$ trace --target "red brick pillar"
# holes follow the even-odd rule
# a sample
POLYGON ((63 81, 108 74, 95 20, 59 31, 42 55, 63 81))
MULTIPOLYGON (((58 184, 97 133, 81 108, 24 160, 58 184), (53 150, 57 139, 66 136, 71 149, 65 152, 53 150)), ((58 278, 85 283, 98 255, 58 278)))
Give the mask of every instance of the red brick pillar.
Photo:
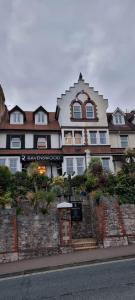
POLYGON ((57 207, 59 211, 59 219, 60 241, 60 245, 61 247, 70 246, 71 244, 72 237, 71 226, 71 209, 72 205, 73 204, 64 202, 59 204, 58 203, 57 207))

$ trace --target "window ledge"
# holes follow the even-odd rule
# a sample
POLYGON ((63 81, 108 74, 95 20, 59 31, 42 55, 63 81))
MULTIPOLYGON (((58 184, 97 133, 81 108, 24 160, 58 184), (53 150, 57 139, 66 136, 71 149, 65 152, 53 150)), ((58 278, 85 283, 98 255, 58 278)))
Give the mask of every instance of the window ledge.
POLYGON ((73 118, 70 118, 71 121, 78 122, 97 122, 100 120, 97 118, 90 118, 92 119, 84 118, 77 118, 79 119, 75 118, 71 117, 73 118))

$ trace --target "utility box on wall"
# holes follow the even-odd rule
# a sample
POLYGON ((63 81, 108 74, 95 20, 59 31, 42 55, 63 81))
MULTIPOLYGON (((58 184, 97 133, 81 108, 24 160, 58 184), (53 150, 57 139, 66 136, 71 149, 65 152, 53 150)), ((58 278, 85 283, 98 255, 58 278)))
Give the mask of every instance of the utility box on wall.
POLYGON ((78 202, 72 202, 71 215, 71 220, 74 221, 82 221, 82 203, 78 202))

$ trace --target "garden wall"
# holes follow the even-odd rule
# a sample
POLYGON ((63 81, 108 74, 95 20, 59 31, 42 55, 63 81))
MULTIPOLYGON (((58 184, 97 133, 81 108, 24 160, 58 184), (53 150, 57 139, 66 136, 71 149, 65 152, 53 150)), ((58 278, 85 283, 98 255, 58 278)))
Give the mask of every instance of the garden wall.
POLYGON ((39 214, 35 216, 34 212, 27 215, 20 215, 16 216, 15 210, 13 209, 0 210, 0 262, 17 260, 39 256, 44 255, 48 255, 55 254, 59 252, 59 229, 58 210, 54 209, 51 209, 48 215, 39 214))
POLYGON ((103 198, 101 199, 99 204, 96 208, 96 218, 97 222, 96 225, 98 242, 106 248, 108 247, 119 246, 127 245, 131 243, 135 242, 135 205, 133 204, 127 204, 119 205, 117 199, 116 199, 112 197, 108 199, 107 198, 103 198))
POLYGON ((98 205, 95 205, 95 201, 86 202, 82 203, 82 207, 83 217, 82 221, 76 222, 75 221, 71 222, 71 213, 69 208, 57 209, 56 207, 50 209, 49 214, 44 215, 41 213, 36 215, 32 211, 27 209, 25 214, 16 215, 15 209, 0 209, 0 263, 24 259, 25 258, 30 258, 38 256, 42 256, 72 251, 71 244, 71 238, 82 238, 95 237, 95 233, 99 244, 106 248, 107 247, 120 246, 127 245, 135 242, 135 204, 127 204, 119 205, 117 200, 113 198, 102 198, 98 205))

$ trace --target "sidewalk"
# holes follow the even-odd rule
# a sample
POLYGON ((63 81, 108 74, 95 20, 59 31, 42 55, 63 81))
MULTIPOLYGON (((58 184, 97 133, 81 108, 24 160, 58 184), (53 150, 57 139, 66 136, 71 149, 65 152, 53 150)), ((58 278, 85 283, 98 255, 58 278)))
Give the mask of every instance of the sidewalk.
POLYGON ((34 258, 32 259, 9 263, 4 264, 0 264, 0 278, 5 277, 19 275, 24 274, 46 270, 54 270, 60 268, 77 265, 81 265, 83 264, 101 262, 125 258, 135 257, 135 245, 128 245, 128 246, 112 248, 102 249, 95 249, 83 251, 78 251, 73 253, 56 255, 47 257, 34 258))

